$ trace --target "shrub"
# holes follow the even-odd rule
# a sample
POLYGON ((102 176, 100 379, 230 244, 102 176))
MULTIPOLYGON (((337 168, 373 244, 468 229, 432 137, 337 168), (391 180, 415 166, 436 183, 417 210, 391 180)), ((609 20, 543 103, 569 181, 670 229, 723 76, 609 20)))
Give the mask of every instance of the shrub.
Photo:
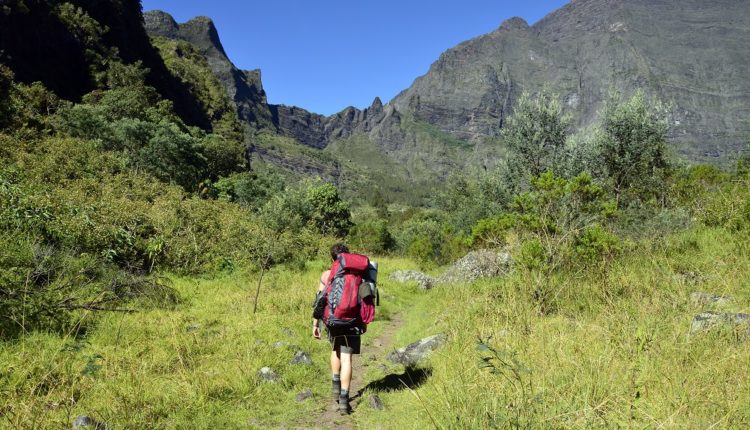
POLYGON ((507 243, 506 239, 509 231, 515 226, 516 220, 511 214, 503 214, 496 217, 483 219, 478 222, 472 229, 471 235, 468 239, 468 245, 472 247, 484 248, 489 247, 501 247, 507 243))
POLYGON ((600 264, 613 258, 621 249, 621 243, 618 237, 610 233, 600 226, 596 225, 586 228, 576 237, 573 243, 573 252, 577 262, 582 263, 584 266, 600 264))
POLYGON ((509 179, 523 187, 528 178, 537 176, 548 170, 561 172, 563 165, 569 118, 563 115, 561 104, 554 95, 550 94, 545 90, 535 96, 524 93, 514 106, 513 113, 508 119, 502 130, 503 141, 508 149, 507 165, 509 170, 509 179))
POLYGON ((597 141, 597 146, 605 177, 615 195, 618 206, 633 200, 665 199, 665 180, 670 167, 667 157, 666 136, 668 123, 661 117, 664 108, 661 104, 647 100, 643 92, 637 91, 628 101, 623 101, 620 95, 616 93, 612 94, 606 104, 602 121, 602 130, 597 141))

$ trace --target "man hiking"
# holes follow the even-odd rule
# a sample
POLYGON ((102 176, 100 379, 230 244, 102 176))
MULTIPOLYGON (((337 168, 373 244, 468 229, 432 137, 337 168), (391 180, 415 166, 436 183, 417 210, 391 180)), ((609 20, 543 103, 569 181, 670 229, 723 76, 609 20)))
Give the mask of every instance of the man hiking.
POLYGON ((320 324, 321 319, 325 323, 328 337, 331 347, 332 392, 341 413, 346 414, 350 413, 349 394, 352 376, 352 356, 360 353, 361 340, 360 336, 366 331, 367 325, 374 318, 375 275, 376 265, 372 264, 366 256, 350 253, 346 245, 338 243, 331 247, 332 268, 321 273, 317 295, 313 308, 313 337, 321 339, 320 324))

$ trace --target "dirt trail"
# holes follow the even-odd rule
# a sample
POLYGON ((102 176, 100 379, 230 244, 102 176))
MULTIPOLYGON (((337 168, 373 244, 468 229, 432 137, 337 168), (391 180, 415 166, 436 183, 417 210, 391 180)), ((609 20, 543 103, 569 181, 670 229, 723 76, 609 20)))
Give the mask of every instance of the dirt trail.
MULTIPOLYGON (((365 380, 366 368, 384 360, 386 354, 392 350, 392 342, 394 334, 402 327, 403 321, 400 315, 394 315, 391 320, 387 322, 382 333, 367 345, 362 345, 362 354, 353 357, 353 372, 350 390, 350 403, 354 414, 359 407, 369 407, 367 398, 363 398, 363 390, 370 381, 365 380)), ((293 428, 300 430, 355 430, 352 415, 340 415, 336 404, 332 398, 327 397, 326 399, 315 399, 323 404, 320 413, 311 417, 307 423, 293 428)))

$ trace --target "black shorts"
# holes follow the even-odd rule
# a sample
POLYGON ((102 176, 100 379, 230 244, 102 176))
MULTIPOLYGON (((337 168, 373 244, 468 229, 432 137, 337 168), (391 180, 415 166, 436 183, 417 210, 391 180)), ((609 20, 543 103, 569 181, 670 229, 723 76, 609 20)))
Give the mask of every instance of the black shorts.
POLYGON ((334 351, 352 354, 360 354, 361 340, 361 330, 356 329, 333 330, 327 328, 329 342, 331 343, 332 349, 334 351))

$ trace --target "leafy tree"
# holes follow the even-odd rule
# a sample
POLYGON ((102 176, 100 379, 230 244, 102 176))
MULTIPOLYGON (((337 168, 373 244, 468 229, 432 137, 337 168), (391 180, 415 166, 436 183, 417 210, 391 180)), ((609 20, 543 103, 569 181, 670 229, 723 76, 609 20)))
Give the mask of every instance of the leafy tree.
POLYGON ((213 185, 213 190, 215 197, 228 200, 255 211, 260 210, 267 201, 284 190, 283 178, 276 174, 270 174, 260 175, 254 172, 243 172, 239 173, 235 173, 217 180, 213 185))
POLYGON ((507 167, 511 182, 523 186, 528 178, 535 177, 548 170, 559 172, 563 163, 565 154, 565 146, 569 121, 568 117, 562 114, 562 106, 555 96, 544 91, 534 96, 524 93, 515 105, 512 113, 502 131, 502 136, 508 151, 507 167))
POLYGON ((276 231, 298 231, 305 227, 310 227, 321 234, 342 237, 347 234, 352 225, 351 216, 348 204, 340 198, 338 191, 334 185, 317 180, 318 181, 306 181, 295 187, 289 187, 268 201, 261 212, 262 218, 266 224, 276 231))
POLYGON ((649 102, 641 91, 637 91, 628 101, 623 101, 618 93, 611 95, 604 110, 601 133, 597 141, 599 157, 605 178, 615 195, 618 207, 623 204, 623 198, 629 201, 638 200, 647 200, 654 197, 665 200, 665 181, 670 164, 667 159, 666 137, 667 129, 666 121, 661 117, 663 106, 656 102, 649 102))
POLYGON ((511 193, 506 182, 497 174, 484 172, 471 176, 461 173, 454 173, 450 175, 443 191, 438 195, 437 202, 438 207, 446 212, 450 224, 459 231, 468 232, 478 220, 490 217, 507 209, 511 201, 511 193))
POLYGON ((337 188, 333 184, 327 183, 314 183, 307 186, 306 198, 309 203, 312 210, 310 214, 310 221, 315 228, 323 234, 331 234, 341 237, 345 236, 348 232, 352 225, 351 219, 351 215, 348 204, 340 198, 337 188))

